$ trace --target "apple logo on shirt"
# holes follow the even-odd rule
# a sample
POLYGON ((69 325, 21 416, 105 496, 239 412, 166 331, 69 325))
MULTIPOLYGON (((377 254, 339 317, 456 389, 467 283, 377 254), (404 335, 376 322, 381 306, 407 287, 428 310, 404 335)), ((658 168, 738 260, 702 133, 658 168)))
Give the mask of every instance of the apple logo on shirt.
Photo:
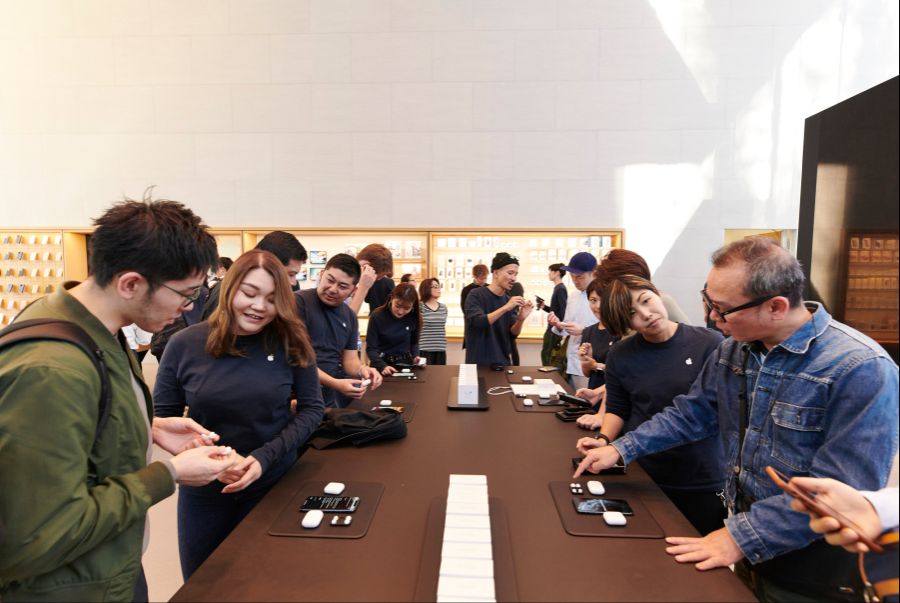
POLYGON ((693 364, 692 359, 690 357, 686 359, 685 362, 686 365, 691 365, 693 364))

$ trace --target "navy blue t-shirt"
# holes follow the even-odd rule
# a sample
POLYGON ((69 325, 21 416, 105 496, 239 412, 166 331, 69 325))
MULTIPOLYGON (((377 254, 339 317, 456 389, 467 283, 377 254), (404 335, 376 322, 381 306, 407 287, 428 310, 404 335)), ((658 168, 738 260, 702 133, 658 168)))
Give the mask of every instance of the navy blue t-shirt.
POLYGON ((510 300, 507 294, 496 295, 487 287, 479 287, 472 290, 466 299, 465 314, 465 343, 467 364, 487 365, 496 364, 509 365, 511 348, 512 334, 510 330, 516 319, 517 309, 504 314, 493 324, 489 323, 487 315, 505 305, 510 300))
MULTIPOLYGON (((600 322, 585 328, 582 334, 582 343, 590 343, 592 347, 592 356, 595 361, 601 364, 605 364, 609 350, 618 339, 612 336, 606 329, 602 328, 600 322)), ((604 371, 600 370, 591 371, 589 378, 588 388, 595 389, 604 385, 606 381, 604 371)))
POLYGON ((562 320, 565 315, 568 293, 566 286, 562 282, 554 286, 551 298, 550 307, 550 311, 562 320))
MULTIPOLYGON (((665 343, 650 343, 638 334, 624 339, 613 346, 608 355, 606 363, 607 412, 617 415, 625 421, 621 435, 630 431, 671 405, 676 396, 687 393, 708 357, 723 339, 722 334, 705 328, 679 324, 675 334, 665 343)), ((723 488, 724 482, 724 458, 720 438, 715 436, 696 442, 676 447, 666 451, 642 457, 639 463, 659 485, 673 490, 706 491, 723 488)))
POLYGON ((183 329, 171 338, 161 361, 154 389, 154 415, 162 417, 181 417, 187 406, 190 418, 221 436, 220 443, 233 447, 241 455, 252 455, 259 461, 264 475, 248 487, 248 491, 268 487, 296 462, 297 450, 320 424, 324 409, 315 362, 305 367, 289 366, 282 347, 267 348, 262 334, 237 338, 236 346, 246 356, 225 356, 216 358, 206 353, 205 346, 210 331, 206 321, 183 329), (293 415, 290 407, 293 393, 297 400, 297 414, 293 415))
POLYGON ((378 308, 385 304, 390 294, 395 286, 394 280, 386 276, 376 280, 367 293, 365 300, 369 306, 369 314, 372 314, 378 308))
POLYGON ((415 312, 410 312, 400 319, 396 318, 389 309, 379 309, 369 316, 366 340, 366 351, 372 366, 381 371, 388 365, 383 356, 387 355, 394 356, 404 354, 409 354, 411 359, 418 355, 419 323, 415 312))
POLYGON ((346 304, 341 304, 336 307, 325 304, 319 299, 316 289, 306 289, 295 293, 299 313, 307 328, 317 356, 317 366, 327 374, 336 378, 344 378, 342 359, 344 350, 358 350, 358 321, 356 316, 346 304))

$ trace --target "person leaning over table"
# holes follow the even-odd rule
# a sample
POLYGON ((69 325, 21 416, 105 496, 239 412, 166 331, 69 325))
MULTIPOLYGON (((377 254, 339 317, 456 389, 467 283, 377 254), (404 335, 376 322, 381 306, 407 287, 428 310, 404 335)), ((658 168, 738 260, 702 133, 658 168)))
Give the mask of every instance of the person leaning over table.
POLYGON ((215 432, 238 453, 238 463, 215 482, 202 487, 181 486, 178 501, 178 537, 182 576, 186 581, 297 460, 297 452, 321 421, 324 409, 315 362, 315 355, 305 326, 299 319, 287 271, 275 255, 258 249, 241 254, 223 280, 219 306, 210 319, 187 328, 172 337, 159 368, 154 391, 157 417, 179 417, 187 413, 215 432), (291 410, 292 398, 297 400, 296 413, 291 410))
POLYGON ((736 573, 760 599, 793 601, 854 599, 861 595, 856 561, 839 550, 831 549, 810 530, 804 517, 790 510, 790 499, 768 477, 764 469, 769 464, 789 476, 837 477, 856 488, 872 490, 886 485, 898 440, 898 368, 879 345, 861 333, 834 320, 820 303, 802 301, 804 277, 798 261, 771 239, 750 236, 714 252, 707 287, 701 292, 711 316, 727 338, 710 357, 688 393, 675 399, 672 406, 619 439, 588 452, 574 475, 610 468, 620 457, 627 463, 646 455, 718 434, 724 446, 727 466, 725 496, 731 513, 723 528, 701 538, 669 537, 667 551, 680 563, 694 563, 700 571, 735 564, 736 573), (844 595, 843 587, 856 588, 852 595, 844 595))
POLYGON ((473 289, 467 298, 465 309, 466 339, 466 364, 509 366, 511 359, 511 341, 513 334, 519 333, 525 320, 533 308, 533 304, 519 295, 510 297, 508 293, 517 279, 519 263, 517 258, 505 252, 500 252, 494 256, 491 266, 492 280, 489 286, 473 289))
POLYGON ((370 315, 377 308, 383 306, 395 284, 391 276, 393 272, 393 259, 392 252, 384 245, 373 243, 366 246, 357 253, 356 257, 361 267, 361 273, 356 290, 348 303, 355 314, 359 314, 363 300, 368 303, 370 315))
POLYGON ((331 256, 320 275, 315 289, 304 289, 295 294, 299 314, 306 327, 316 353, 316 361, 323 398, 327 407, 345 407, 354 399, 360 399, 368 388, 362 386, 362 381, 369 378, 373 390, 381 385, 382 377, 379 371, 372 367, 363 365, 358 351, 358 320, 355 313, 345 302, 354 292, 361 275, 360 263, 352 256, 342 253, 331 256))
POLYGON ((47 340, 21 342, 0 354, 0 514, 6 533, 0 544, 0 599, 7 601, 147 601, 148 593, 141 562, 148 508, 174 493, 175 484, 202 485, 213 480, 236 463, 235 455, 229 449, 204 445, 219 439, 191 418, 154 418, 150 394, 139 367, 118 332, 131 322, 148 331, 159 331, 192 306, 216 257, 216 243, 198 217, 180 203, 165 200, 151 201, 148 194, 143 202, 129 201, 115 205, 97 219, 89 244, 89 278, 67 291, 62 289, 31 304, 16 320, 46 318, 68 320, 83 328, 101 350, 109 375, 110 399, 108 419, 98 435, 101 381, 94 363, 73 344, 47 340), (175 457, 150 463, 153 442, 175 457))
POLYGON ((401 283, 392 290, 386 302, 369 316, 366 341, 366 352, 372 366, 386 376, 397 372, 399 364, 415 365, 419 361, 419 335, 422 329, 422 319, 418 295, 414 286, 408 283, 401 283))
MULTIPOLYGON (((720 334, 705 328, 679 324, 670 320, 656 288, 650 281, 633 275, 626 275, 608 282, 602 293, 601 320, 610 334, 621 339, 609 352, 606 364, 606 411, 598 438, 581 438, 576 446, 583 455, 599 442, 608 443, 622 433, 628 433, 669 406, 677 395, 687 392, 707 359, 723 339, 720 334)), ((718 494, 724 486, 722 444, 715 435, 641 458, 641 466, 703 536, 721 527, 726 511, 718 494)))
MULTIPOLYGON (((575 395, 589 401, 598 411, 593 414, 586 414, 579 417, 576 422, 579 427, 595 430, 600 428, 606 411, 606 379, 605 375, 606 361, 610 348, 621 338, 611 334, 609 330, 605 328, 601 321, 585 328, 578 351, 583 374, 588 378, 587 387, 576 390, 575 395)), ((601 282, 597 279, 593 279, 586 289, 590 308, 597 319, 601 320, 600 312, 601 308, 601 282)))
POLYGON ((592 279, 591 273, 597 265, 597 260, 593 255, 587 252, 578 252, 571 257, 568 265, 563 267, 570 275, 577 292, 567 298, 564 321, 552 312, 548 316, 548 323, 557 335, 568 335, 568 341, 566 349, 567 359, 566 372, 570 383, 576 390, 587 386, 588 378, 583 375, 578 351, 580 346, 582 333, 585 327, 595 324, 598 320, 590 310, 585 290, 592 279))

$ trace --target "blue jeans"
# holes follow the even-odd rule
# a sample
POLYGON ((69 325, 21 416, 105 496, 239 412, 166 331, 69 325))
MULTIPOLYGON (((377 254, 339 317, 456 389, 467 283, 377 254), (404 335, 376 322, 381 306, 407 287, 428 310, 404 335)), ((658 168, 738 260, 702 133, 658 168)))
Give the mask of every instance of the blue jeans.
POLYGON ((268 491, 272 486, 231 494, 220 494, 224 484, 216 481, 207 486, 201 487, 180 486, 177 510, 178 542, 183 579, 187 581, 196 570, 230 533, 249 513, 268 491))

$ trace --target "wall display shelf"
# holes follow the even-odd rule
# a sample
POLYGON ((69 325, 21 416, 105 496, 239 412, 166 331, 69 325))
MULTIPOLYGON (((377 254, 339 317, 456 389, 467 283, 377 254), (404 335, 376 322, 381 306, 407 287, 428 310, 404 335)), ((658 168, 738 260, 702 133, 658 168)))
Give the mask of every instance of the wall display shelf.
POLYGON ((0 230, 0 327, 9 324, 20 311, 33 301, 56 290, 67 279, 81 280, 87 277, 86 235, 82 233, 40 230, 21 231, 17 230, 0 230))
MULTIPOLYGON (((430 232, 430 276, 438 278, 443 286, 442 300, 448 307, 447 335, 458 339, 463 333, 464 317, 460 302, 461 289, 472 281, 472 267, 480 263, 490 266, 493 255, 502 251, 518 257, 520 262, 518 281, 523 285, 525 296, 533 302, 538 295, 549 304, 552 294, 553 284, 547 279, 549 265, 556 263, 566 264, 575 252, 586 251, 599 258, 611 249, 622 246, 623 231, 617 230, 592 231, 476 231, 430 232)), ((547 312, 533 311, 524 325, 520 338, 541 338, 547 326, 547 312)), ((564 282, 572 290, 571 280, 567 277, 564 282)))
POLYGON ((874 232, 852 231, 846 234, 846 264, 844 288, 844 322, 871 337, 882 344, 897 344, 900 339, 900 329, 898 325, 898 277, 900 273, 900 237, 897 232, 874 232))

